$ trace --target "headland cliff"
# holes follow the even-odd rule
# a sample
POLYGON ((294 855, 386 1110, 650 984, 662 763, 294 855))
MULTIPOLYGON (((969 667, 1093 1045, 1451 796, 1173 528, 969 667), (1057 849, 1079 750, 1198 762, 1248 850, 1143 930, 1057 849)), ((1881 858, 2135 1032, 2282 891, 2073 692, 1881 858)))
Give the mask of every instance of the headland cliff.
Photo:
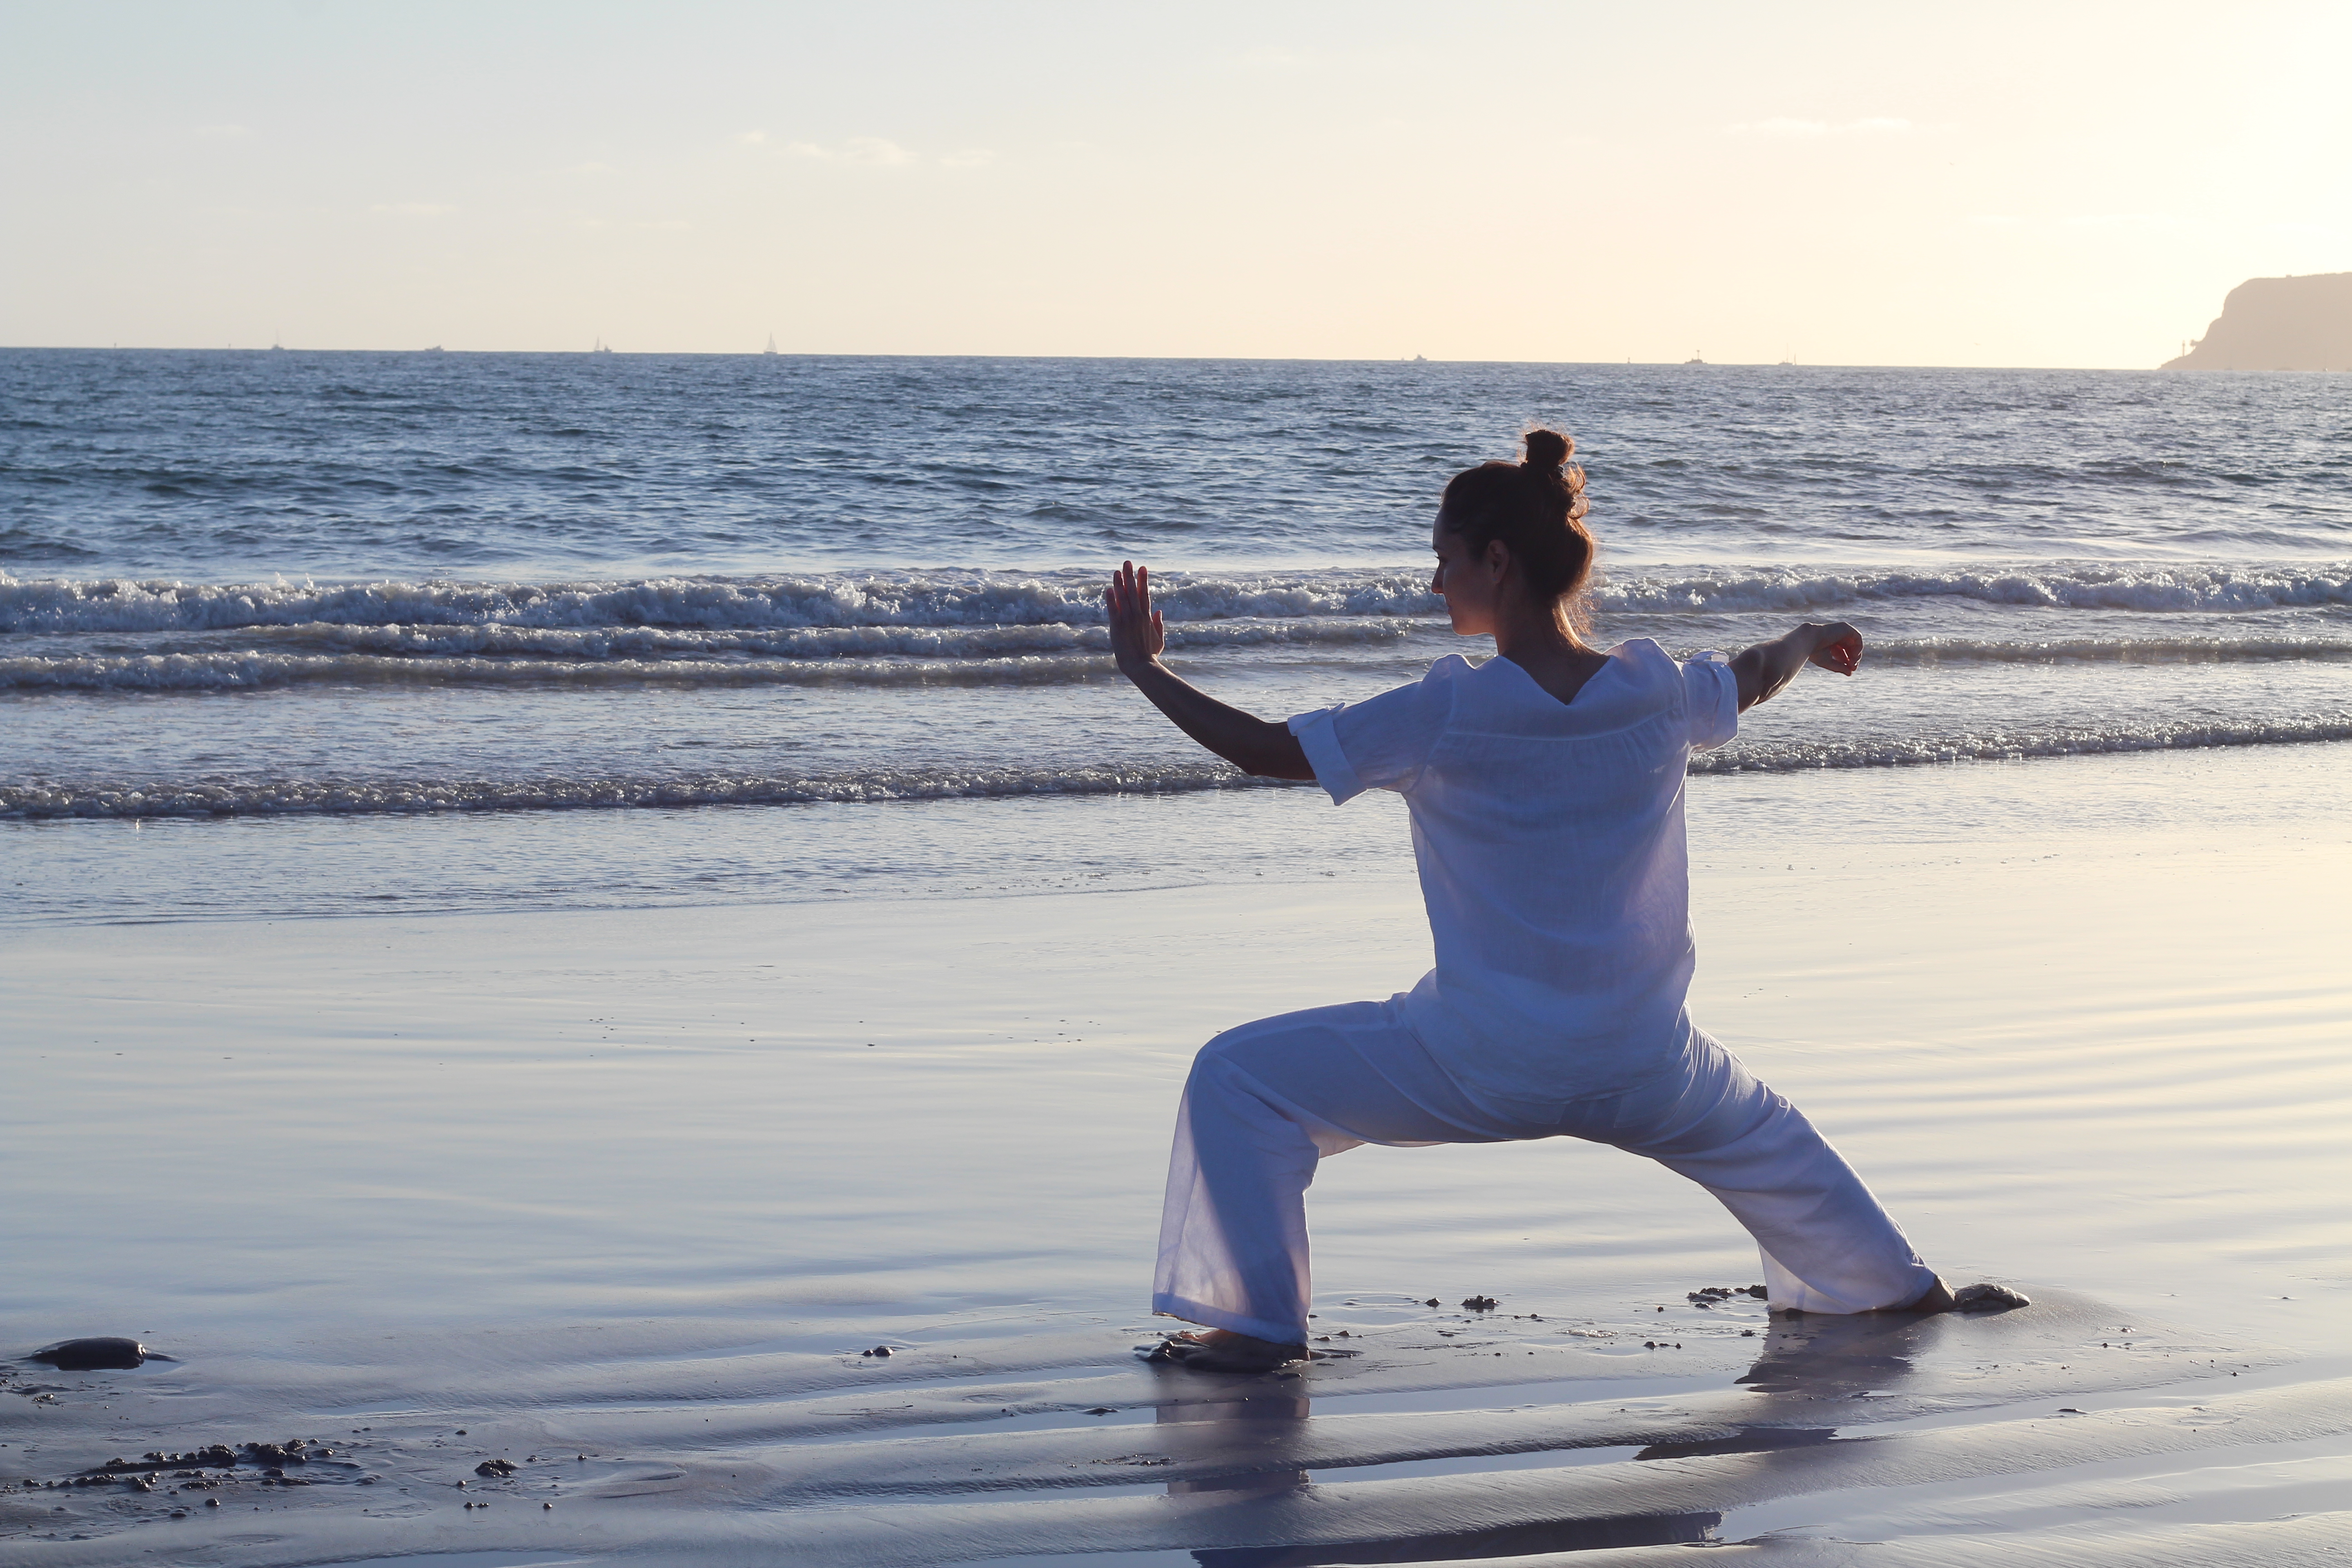
POLYGON ((2168 362, 2160 368, 2191 370, 2352 370, 2352 271, 2327 274, 2252 279, 2229 291, 2221 313, 2185 354, 2168 362))

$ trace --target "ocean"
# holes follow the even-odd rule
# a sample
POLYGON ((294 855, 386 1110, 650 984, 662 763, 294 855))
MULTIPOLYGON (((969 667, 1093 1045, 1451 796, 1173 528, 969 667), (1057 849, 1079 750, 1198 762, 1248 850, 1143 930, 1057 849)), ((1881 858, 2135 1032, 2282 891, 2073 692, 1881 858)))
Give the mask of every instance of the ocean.
MULTIPOLYGON (((1193 748, 1124 687, 1108 660, 1098 588, 1122 557, 1154 568, 1177 667, 1220 697, 1273 717, 1404 683, 1456 645, 1426 586, 1428 523, 1443 479, 1545 421, 1577 436, 1604 555, 1596 635, 1729 651, 1800 618, 1849 618, 1870 641, 1862 678, 1807 679, 1696 767, 1706 773, 2002 763, 2099 752, 2337 741, 2352 735, 2352 410, 2345 377, 1753 367, 23 350, 0 353, 0 817, 22 867, 13 919, 323 910, 369 898, 418 908, 629 903, 1176 879, 1257 853, 1266 818, 1236 803, 1182 850, 1093 852, 1087 803, 1245 790, 1281 796, 1193 748), (710 829, 649 816, 725 805, 802 818, 729 826, 757 849, 698 854, 710 829), (173 827, 173 852, 121 857, 94 822, 173 827), (461 816, 501 825, 407 833, 372 819, 461 816)), ((1317 826, 1285 861, 1373 851, 1317 826)))

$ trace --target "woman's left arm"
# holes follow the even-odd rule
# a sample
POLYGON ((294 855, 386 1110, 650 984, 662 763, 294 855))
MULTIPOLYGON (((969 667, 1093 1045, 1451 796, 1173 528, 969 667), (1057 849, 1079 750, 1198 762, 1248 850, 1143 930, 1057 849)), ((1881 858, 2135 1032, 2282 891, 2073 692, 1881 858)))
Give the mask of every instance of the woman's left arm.
POLYGON ((1160 662, 1165 638, 1160 613, 1150 607, 1148 571, 1128 562, 1113 576, 1107 596, 1111 645, 1119 670, 1176 725, 1202 745, 1251 775, 1303 781, 1316 777, 1302 747, 1286 725, 1263 720, 1213 698, 1189 684, 1160 662))
POLYGON ((1780 692, 1808 662, 1849 677, 1858 668, 1864 647, 1860 633, 1848 623, 1806 624, 1776 639, 1748 647, 1729 662, 1738 683, 1739 710, 1743 712, 1780 692))

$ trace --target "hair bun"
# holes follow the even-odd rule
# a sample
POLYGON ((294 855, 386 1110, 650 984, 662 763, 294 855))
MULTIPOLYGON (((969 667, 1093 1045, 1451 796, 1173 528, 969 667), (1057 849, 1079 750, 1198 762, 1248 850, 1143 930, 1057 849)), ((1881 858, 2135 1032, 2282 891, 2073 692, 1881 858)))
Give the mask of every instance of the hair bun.
POLYGON ((1573 438, 1549 428, 1538 428, 1528 433, 1524 438, 1526 454, 1524 467, 1541 471, 1558 472, 1574 449, 1573 438))

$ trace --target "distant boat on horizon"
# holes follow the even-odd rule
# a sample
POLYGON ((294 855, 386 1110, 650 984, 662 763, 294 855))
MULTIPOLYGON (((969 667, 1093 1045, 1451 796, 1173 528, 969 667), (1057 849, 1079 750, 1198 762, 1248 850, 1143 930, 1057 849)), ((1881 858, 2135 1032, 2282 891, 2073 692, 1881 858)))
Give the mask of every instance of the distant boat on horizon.
POLYGON ((590 353, 600 354, 610 354, 614 352, 610 346, 604 344, 599 334, 590 353))
POLYGON ((772 332, 768 337, 766 346, 762 352, 764 356, 774 356, 779 353, 772 332))
POLYGON ((1699 351, 1695 350, 1692 357, 1684 363, 1687 365, 1702 365, 1706 364, 1699 351))
POLYGON ((428 353, 441 353, 445 352, 442 345, 435 344, 418 352, 428 353))

